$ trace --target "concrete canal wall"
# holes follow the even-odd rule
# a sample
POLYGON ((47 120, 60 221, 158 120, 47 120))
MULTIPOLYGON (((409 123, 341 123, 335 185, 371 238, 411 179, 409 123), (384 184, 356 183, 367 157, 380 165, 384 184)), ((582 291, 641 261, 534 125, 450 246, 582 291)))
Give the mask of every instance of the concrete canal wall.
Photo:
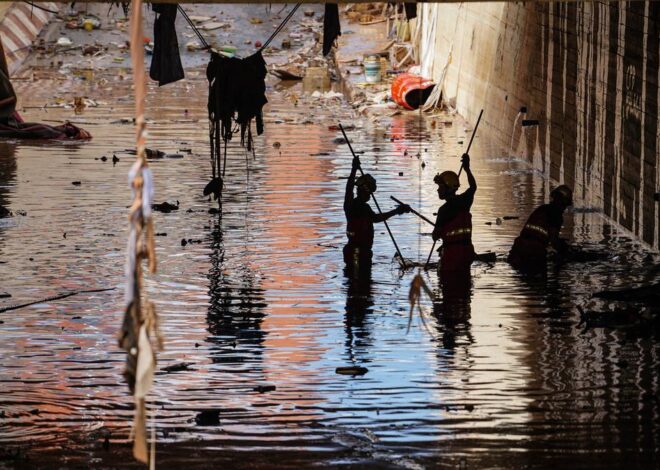
POLYGON ((573 186, 580 205, 591 205, 602 209, 604 213, 657 250, 660 246, 659 204, 656 200, 660 184, 659 163, 660 141, 658 111, 659 84, 660 2, 572 2, 568 3, 499 3, 424 5, 419 10, 428 23, 434 21, 434 40, 420 46, 434 49, 424 63, 437 81, 444 76, 443 87, 444 100, 455 105, 460 113, 474 122, 480 109, 484 108, 491 148, 501 155, 514 155, 526 158, 553 180, 573 186), (538 119, 539 126, 522 127, 522 119, 538 119), (518 114, 523 106, 527 108, 526 115, 518 114))

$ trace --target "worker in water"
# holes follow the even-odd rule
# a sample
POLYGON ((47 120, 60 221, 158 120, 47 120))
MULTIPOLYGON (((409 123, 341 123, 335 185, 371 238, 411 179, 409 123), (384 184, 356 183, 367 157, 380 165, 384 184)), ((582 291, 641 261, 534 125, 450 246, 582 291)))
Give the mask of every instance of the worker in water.
POLYGON ((452 171, 446 171, 436 175, 434 181, 438 186, 438 194, 439 198, 446 201, 438 210, 434 229, 432 235, 434 241, 442 240, 440 263, 439 267, 441 282, 445 283, 451 280, 458 280, 469 283, 470 267, 475 257, 475 253, 471 238, 472 230, 472 219, 470 211, 477 187, 476 181, 470 167, 470 157, 465 153, 462 157, 462 167, 465 171, 469 185, 468 189, 461 194, 456 194, 460 184, 458 175, 452 171))
POLYGON ((84 140, 91 139, 91 134, 84 130, 68 122, 58 126, 52 126, 45 124, 24 122, 21 116, 16 109, 17 101, 17 96, 11 83, 9 76, 8 66, 0 37, 0 138, 15 139, 29 139, 84 140))
POLYGON ((347 181, 344 204, 344 210, 347 221, 347 233, 348 241, 343 250, 344 259, 346 266, 355 269, 354 273, 358 274, 371 268, 372 248, 374 233, 373 223, 383 222, 395 215, 410 212, 410 207, 406 205, 401 205, 386 213, 375 213, 367 203, 377 188, 376 181, 370 174, 364 174, 356 179, 356 174, 360 164, 359 159, 354 156, 351 173, 347 181), (354 186, 357 190, 354 197, 354 186))
POLYGON ((515 240, 507 260, 516 268, 525 271, 540 271, 545 269, 547 264, 547 247, 551 246, 560 254, 566 254, 568 247, 567 242, 559 237, 560 231, 563 224, 563 213, 573 202, 571 189, 565 185, 560 185, 550 192, 550 203, 542 205, 533 211, 523 228, 520 234, 515 240))
POLYGON ((8 67, 2 45, 2 41, 0 41, 0 123, 6 124, 15 116, 16 96, 9 77, 8 67))

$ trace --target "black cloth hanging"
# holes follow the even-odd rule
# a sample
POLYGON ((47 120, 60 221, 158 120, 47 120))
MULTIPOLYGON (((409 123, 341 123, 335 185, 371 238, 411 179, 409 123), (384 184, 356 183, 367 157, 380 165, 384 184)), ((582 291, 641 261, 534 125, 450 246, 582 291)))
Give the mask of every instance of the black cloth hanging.
POLYGON ((255 118, 257 134, 263 134, 263 119, 262 108, 268 102, 265 95, 265 78, 267 74, 266 64, 260 50, 245 59, 229 58, 213 52, 207 70, 207 78, 209 82, 209 94, 208 105, 209 119, 212 123, 211 146, 213 154, 214 149, 219 149, 219 140, 231 141, 233 121, 239 124, 241 129, 241 144, 252 150, 251 121, 255 118))
POLYGON ((340 23, 339 18, 338 4, 334 3, 326 3, 325 6, 324 22, 323 27, 323 56, 327 55, 330 51, 337 37, 341 35, 340 23))
POLYGON ((177 4, 159 4, 155 3, 151 5, 153 10, 158 15, 154 23, 154 44, 153 55, 150 70, 150 78, 159 82, 159 87, 180 80, 184 78, 184 72, 180 58, 175 23, 177 12, 177 4))
POLYGON ((413 2, 414 3, 404 3, 404 6, 406 17, 409 21, 410 20, 417 17, 417 3, 413 2))

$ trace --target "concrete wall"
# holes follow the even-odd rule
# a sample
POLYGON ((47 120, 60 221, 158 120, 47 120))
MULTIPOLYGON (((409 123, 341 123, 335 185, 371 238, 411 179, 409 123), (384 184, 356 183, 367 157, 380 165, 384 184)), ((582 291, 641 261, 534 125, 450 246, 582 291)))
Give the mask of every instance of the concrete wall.
POLYGON ((437 80, 451 53, 451 61, 443 83, 444 100, 455 105, 461 114, 474 121, 483 107, 487 133, 479 134, 491 140, 492 150, 500 155, 516 155, 526 158, 553 180, 574 187, 578 204, 595 206, 654 248, 659 249, 660 211, 655 195, 660 189, 660 122, 658 116, 659 86, 660 2, 572 2, 568 3, 496 3, 440 5, 437 9, 435 43, 421 47, 434 47, 433 75, 437 80), (539 127, 521 127, 522 118, 540 120, 539 127), (518 114, 522 106, 528 107, 526 116, 518 114))

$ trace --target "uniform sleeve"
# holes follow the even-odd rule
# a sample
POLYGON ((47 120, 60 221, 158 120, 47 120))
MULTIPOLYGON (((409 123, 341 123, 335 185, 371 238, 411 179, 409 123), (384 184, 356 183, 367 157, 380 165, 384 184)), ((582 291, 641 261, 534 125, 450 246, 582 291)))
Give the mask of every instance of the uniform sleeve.
POLYGON ((465 192, 458 196, 460 204, 460 209, 466 211, 470 211, 473 204, 475 195, 476 189, 472 188, 468 188, 465 192))

